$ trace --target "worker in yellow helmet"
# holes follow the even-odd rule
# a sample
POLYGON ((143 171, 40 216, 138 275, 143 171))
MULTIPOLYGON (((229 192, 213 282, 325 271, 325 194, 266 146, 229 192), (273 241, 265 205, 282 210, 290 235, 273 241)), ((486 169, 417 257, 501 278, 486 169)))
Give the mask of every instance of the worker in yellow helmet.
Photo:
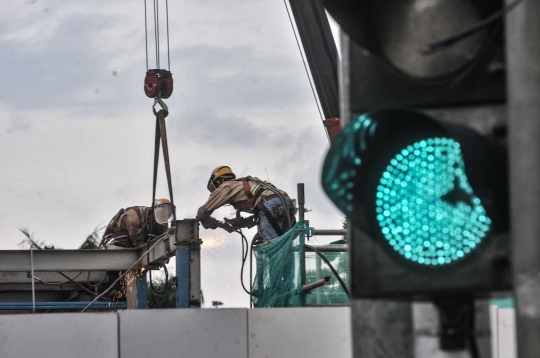
POLYGON ((174 209, 169 199, 162 198, 154 200, 154 206, 150 208, 143 206, 135 206, 122 209, 112 218, 103 235, 101 246, 105 246, 108 249, 121 249, 141 246, 148 241, 148 234, 158 236, 162 234, 170 221, 172 221, 174 209))
MULTIPOLYGON (((172 222, 174 208, 169 199, 155 199, 153 207, 135 206, 122 209, 112 218, 105 231, 99 248, 112 249, 125 249, 144 245, 149 239, 151 235, 158 236, 164 233, 168 225, 172 222)), ((114 300, 121 300, 125 299, 125 295, 121 289, 121 282, 117 282, 113 289, 109 292, 109 297, 114 300)), ((116 281, 120 277, 120 272, 112 271, 107 272, 110 284, 116 281)))
POLYGON ((206 203, 198 209, 197 216, 204 228, 217 229, 216 220, 211 217, 212 212, 219 207, 230 204, 237 210, 236 219, 225 220, 235 228, 250 227, 257 225, 259 238, 263 241, 267 241, 282 235, 296 223, 294 205, 287 193, 268 182, 249 176, 238 179, 229 166, 219 166, 212 171, 207 187, 211 194, 206 203), (239 215, 241 211, 253 214, 252 216, 244 218, 239 215))

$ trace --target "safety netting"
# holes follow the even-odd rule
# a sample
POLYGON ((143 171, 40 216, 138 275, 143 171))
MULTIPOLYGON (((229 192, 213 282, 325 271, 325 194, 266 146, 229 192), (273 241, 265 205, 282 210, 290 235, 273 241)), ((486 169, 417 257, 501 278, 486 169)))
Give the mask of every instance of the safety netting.
MULTIPOLYGON (((257 245, 252 249, 256 260, 256 275, 253 282, 252 297, 254 307, 299 307, 309 305, 333 305, 348 304, 349 301, 339 282, 325 263, 312 252, 305 253, 305 238, 314 229, 309 227, 308 221, 300 221, 290 230, 283 235, 267 243, 257 245), (307 284, 320 280, 325 276, 331 276, 331 284, 314 289, 308 295, 302 291, 302 276, 305 270, 307 284), (304 255, 305 255, 306 267, 304 267, 304 255)), ((348 286, 348 252, 325 252, 324 255, 336 270, 348 286)))
MULTIPOLYGON (((342 286, 334 274, 325 262, 321 259, 317 253, 313 252, 306 252, 305 268, 306 272, 306 281, 308 284, 320 280, 326 276, 330 276, 330 284, 322 286, 312 290, 306 297, 306 303, 308 306, 313 305, 349 305, 350 301, 342 286)), ((350 287, 349 262, 349 257, 348 252, 323 252, 323 254, 337 272, 347 287, 350 287)), ((341 248, 349 246, 345 244, 330 244, 329 247, 341 248)))
POLYGON ((254 307, 297 307, 306 305, 306 295, 302 290, 302 281, 304 246, 304 240, 310 229, 305 221, 300 221, 295 224, 293 228, 281 236, 266 243, 259 244, 252 249, 256 260, 256 275, 253 282, 252 297, 254 307))

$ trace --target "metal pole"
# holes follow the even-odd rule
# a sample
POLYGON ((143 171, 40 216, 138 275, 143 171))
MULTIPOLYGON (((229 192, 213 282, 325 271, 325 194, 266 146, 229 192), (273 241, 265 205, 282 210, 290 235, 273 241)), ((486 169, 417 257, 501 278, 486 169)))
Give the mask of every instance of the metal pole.
MULTIPOLYGON (((304 183, 298 183, 297 186, 297 194, 299 213, 299 221, 304 221, 304 208, 305 202, 304 187, 304 183)), ((305 249, 303 250, 302 259, 302 279, 301 281, 302 285, 306 285, 307 281, 306 272, 306 262, 305 249)), ((305 237, 303 233, 301 240, 305 240, 305 237)))
POLYGON ((198 222, 194 220, 192 224, 193 241, 190 245, 189 250, 190 261, 189 288, 189 293, 190 297, 189 308, 201 308, 201 242, 203 242, 199 239, 198 222))
POLYGON ((330 283, 331 276, 325 276, 325 277, 309 284, 310 285, 303 285, 302 288, 303 291, 308 293, 312 290, 322 286, 325 285, 329 285, 330 283))
MULTIPOLYGON (((316 280, 318 280, 322 279, 322 261, 321 259, 317 254, 315 258, 316 262, 316 280)), ((316 295, 316 302, 317 304, 321 304, 322 303, 321 290, 317 290, 316 295)))
MULTIPOLYGON (((538 238, 540 231, 540 221, 537 216, 540 211, 540 22, 537 17, 540 12, 540 1, 524 1, 506 15, 506 47, 509 121, 510 184, 511 206, 511 234, 513 245, 513 260, 514 286, 517 305, 517 318, 518 356, 524 358, 537 357, 540 351, 540 302, 539 298, 540 287, 540 242, 538 238)), ((513 1, 507 0, 507 4, 513 1)))
POLYGON ((30 249, 31 263, 31 274, 32 294, 33 312, 34 314, 35 312, 35 286, 34 271, 33 252, 33 247, 32 245, 30 249))
POLYGON ((192 219, 176 220, 176 249, 177 292, 177 308, 188 308, 192 307, 197 308, 201 308, 200 259, 200 246, 201 242, 199 238, 198 224, 198 220, 192 219))
POLYGON ((148 308, 148 288, 147 275, 147 271, 141 273, 136 277, 137 301, 137 308, 140 309, 144 309, 148 308))
MULTIPOLYGON (((414 357, 413 348, 413 328, 411 304, 407 302, 396 302, 381 300, 374 300, 353 298, 351 302, 353 358, 410 358, 414 357)), ((341 50, 340 83, 340 107, 341 117, 346 125, 350 120, 352 116, 350 108, 350 46, 355 46, 349 40, 348 36, 341 30, 341 50)), ((351 250, 354 250, 354 241, 370 240, 359 231, 355 229, 349 224, 347 229, 351 250)), ((351 271, 351 278, 359 274, 351 271)), ((355 296, 354 287, 352 287, 352 296, 355 296)))
POLYGON ((176 252, 176 263, 177 285, 176 293, 177 301, 176 308, 189 308, 189 248, 179 248, 176 252))
POLYGON ((297 186, 297 193, 298 205, 299 217, 299 221, 303 221, 304 219, 304 215, 305 211, 304 207, 305 203, 304 188, 304 184, 302 183, 298 183, 297 186))

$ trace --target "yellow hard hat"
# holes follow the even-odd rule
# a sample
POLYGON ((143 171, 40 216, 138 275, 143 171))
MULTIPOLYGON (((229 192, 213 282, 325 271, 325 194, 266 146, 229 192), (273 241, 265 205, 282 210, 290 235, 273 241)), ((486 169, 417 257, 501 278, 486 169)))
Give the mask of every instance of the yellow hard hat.
POLYGON ((234 179, 237 177, 228 166, 217 166, 212 172, 209 180, 207 185, 207 189, 212 192, 219 187, 223 181, 234 179))
POLYGON ((165 198, 155 199, 153 207, 154 207, 154 216, 157 223, 165 227, 173 217, 174 208, 172 205, 170 200, 165 198))
POLYGON ((164 198, 159 198, 161 199, 155 199, 153 204, 154 206, 158 206, 164 204, 169 204, 172 202, 168 199, 164 198))

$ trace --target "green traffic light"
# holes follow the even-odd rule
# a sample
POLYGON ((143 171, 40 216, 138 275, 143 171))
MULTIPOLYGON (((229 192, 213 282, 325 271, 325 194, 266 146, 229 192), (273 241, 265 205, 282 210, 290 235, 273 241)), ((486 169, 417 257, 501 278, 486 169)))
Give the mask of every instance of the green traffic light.
POLYGON ((426 273, 458 268, 477 255, 484 253, 493 235, 506 229, 505 211, 504 152, 500 151, 487 140, 469 128, 438 120, 416 112, 397 110, 380 110, 360 115, 345 127, 333 143, 325 159, 322 176, 322 186, 329 197, 346 216, 355 227, 361 230, 374 240, 389 254, 398 261, 415 265, 426 273))
POLYGON ((380 178, 376 193, 376 213, 381 232, 391 247, 406 259, 422 265, 447 265, 466 256, 474 250, 486 236, 490 230, 491 222, 480 200, 474 193, 465 174, 464 162, 459 143, 450 138, 433 137, 414 142, 396 154, 390 161, 380 178))

